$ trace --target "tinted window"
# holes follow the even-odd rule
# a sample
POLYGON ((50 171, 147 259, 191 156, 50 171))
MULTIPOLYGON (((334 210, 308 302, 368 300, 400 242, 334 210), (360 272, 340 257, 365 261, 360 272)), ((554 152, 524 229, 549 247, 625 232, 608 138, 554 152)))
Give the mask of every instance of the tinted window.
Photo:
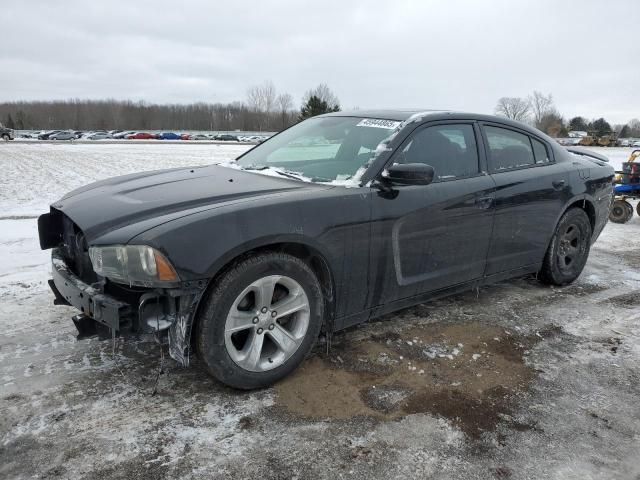
POLYGON ((494 171, 499 171, 527 166, 535 163, 531 144, 529 136, 518 133, 514 131, 492 126, 484 126, 488 142, 491 164, 494 171))
POLYGON ((408 144, 404 147, 396 161, 398 163, 422 163, 430 165, 434 168, 436 180, 442 180, 465 177, 479 173, 478 158, 475 137, 472 125, 442 125, 425 128, 412 135, 408 144))
POLYGON ((550 161, 548 152, 545 144, 533 138, 531 140, 532 142, 535 159, 536 164, 545 163, 549 163, 550 161))

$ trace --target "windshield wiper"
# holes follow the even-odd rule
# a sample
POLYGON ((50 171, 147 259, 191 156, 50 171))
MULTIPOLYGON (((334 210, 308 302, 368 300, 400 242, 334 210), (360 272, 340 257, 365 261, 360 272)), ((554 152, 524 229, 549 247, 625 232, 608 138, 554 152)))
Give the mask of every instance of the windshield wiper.
POLYGON ((260 165, 250 165, 242 168, 244 170, 262 171, 267 170, 272 171, 277 174, 286 177, 293 179, 298 180, 304 181, 306 177, 301 173, 296 172, 283 169, 279 167, 260 165))
POLYGON ((298 180, 302 180, 304 177, 300 174, 295 173, 297 172, 288 173, 288 171, 286 171, 278 169, 274 169, 273 171, 280 175, 290 178, 298 180))
POLYGON ((242 166, 241 169, 244 170, 258 170, 258 171, 267 169, 270 167, 264 166, 248 165, 250 166, 242 166))

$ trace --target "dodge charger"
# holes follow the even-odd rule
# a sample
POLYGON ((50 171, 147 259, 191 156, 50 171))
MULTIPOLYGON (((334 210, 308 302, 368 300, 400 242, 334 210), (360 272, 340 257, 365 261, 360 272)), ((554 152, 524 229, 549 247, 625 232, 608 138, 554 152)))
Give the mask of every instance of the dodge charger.
POLYGON ((541 132, 521 123, 491 116, 439 111, 359 111, 331 113, 303 121, 226 163, 132 174, 100 181, 68 193, 38 219, 41 248, 52 249, 52 288, 56 304, 72 305, 80 311, 73 319, 80 332, 119 335, 153 332, 168 340, 170 355, 185 367, 194 351, 212 376, 232 387, 250 389, 270 385, 292 372, 311 350, 318 337, 421 302, 514 277, 535 274, 543 284, 566 285, 580 276, 592 245, 608 221, 614 171, 600 155, 581 150, 569 151, 541 132))

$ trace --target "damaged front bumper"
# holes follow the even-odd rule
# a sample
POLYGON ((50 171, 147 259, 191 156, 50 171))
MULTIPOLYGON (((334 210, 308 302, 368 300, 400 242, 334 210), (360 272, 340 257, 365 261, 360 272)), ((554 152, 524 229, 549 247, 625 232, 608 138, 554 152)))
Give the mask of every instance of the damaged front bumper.
POLYGON ((186 282, 179 288, 156 288, 140 289, 134 294, 128 294, 126 300, 105 292, 106 282, 100 282, 90 285, 81 280, 68 266, 60 249, 54 248, 52 252, 52 279, 49 284, 55 296, 54 304, 73 306, 82 312, 81 316, 74 317, 74 322, 80 331, 80 325, 95 322, 96 326, 107 329, 113 335, 121 335, 158 332, 167 332, 170 356, 183 366, 189 365, 191 329, 198 304, 206 286, 205 282, 186 282))

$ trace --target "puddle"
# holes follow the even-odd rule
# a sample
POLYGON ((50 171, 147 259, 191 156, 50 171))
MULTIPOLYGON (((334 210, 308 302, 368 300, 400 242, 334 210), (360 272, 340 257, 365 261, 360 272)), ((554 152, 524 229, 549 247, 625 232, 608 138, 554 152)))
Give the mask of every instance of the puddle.
POLYGON ((523 355, 539 338, 524 337, 497 327, 472 322, 458 325, 433 325, 409 328, 399 333, 393 332, 372 335, 366 340, 350 343, 348 333, 329 355, 318 355, 308 360, 291 376, 276 386, 277 403, 294 415, 312 419, 346 419, 362 415, 383 420, 393 420, 410 414, 423 413, 445 417, 471 437, 477 437, 484 431, 493 430, 497 424, 510 416, 517 396, 526 392, 535 372, 524 364, 523 355))

